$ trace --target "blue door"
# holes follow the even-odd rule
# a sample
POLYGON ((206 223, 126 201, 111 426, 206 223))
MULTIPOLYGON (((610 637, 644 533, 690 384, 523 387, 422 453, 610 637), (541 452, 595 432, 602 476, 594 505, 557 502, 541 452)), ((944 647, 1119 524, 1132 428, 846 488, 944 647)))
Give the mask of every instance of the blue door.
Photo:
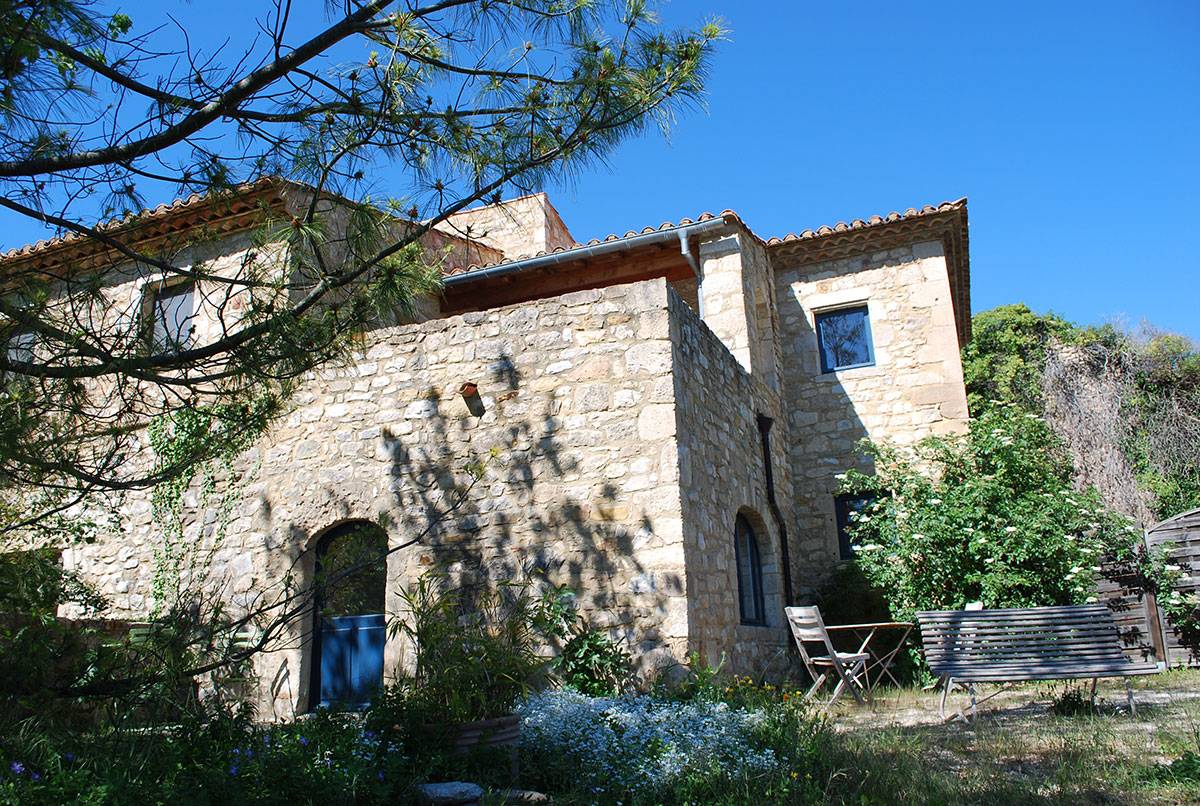
POLYGON ((318 542, 316 568, 317 609, 315 614, 310 707, 331 707, 341 709, 361 709, 368 706, 382 684, 386 629, 384 609, 386 574, 387 536, 378 526, 365 522, 352 522, 332 529, 318 542))
POLYGON ((332 617, 323 619, 321 633, 320 706, 359 709, 367 707, 382 682, 385 638, 385 614, 369 614, 332 617))

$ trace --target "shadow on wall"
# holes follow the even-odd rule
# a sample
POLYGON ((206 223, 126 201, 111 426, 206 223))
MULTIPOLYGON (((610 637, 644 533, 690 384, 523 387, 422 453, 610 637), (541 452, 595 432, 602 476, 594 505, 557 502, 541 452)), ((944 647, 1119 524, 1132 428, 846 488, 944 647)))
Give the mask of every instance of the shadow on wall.
POLYGON ((843 378, 855 377, 856 389, 867 384, 882 411, 896 404, 888 401, 887 387, 903 380, 874 373, 872 366, 822 374, 818 340, 810 314, 804 310, 791 287, 782 283, 777 295, 782 331, 787 334, 783 348, 784 405, 789 419, 790 445, 786 446, 793 471, 794 507, 800 556, 794 559, 797 599, 810 602, 823 583, 833 573, 843 556, 839 548, 836 500, 839 474, 852 467, 870 473, 874 465, 857 450, 859 441, 869 436, 862 413, 843 384, 843 378))
MULTIPOLYGON (((618 455, 603 431, 585 426, 573 427, 558 413, 555 395, 527 389, 516 358, 503 352, 477 380, 482 416, 458 395, 444 397, 433 387, 409 407, 420 414, 379 430, 371 472, 385 478, 388 502, 372 501, 373 516, 388 530, 392 547, 424 535, 416 545, 394 552, 388 560, 387 613, 402 610, 398 592, 419 574, 435 569, 446 572, 451 580, 466 586, 491 586, 532 576, 576 590, 580 609, 593 625, 611 630, 650 665, 661 661, 667 637, 661 627, 667 616, 666 598, 683 594, 683 575, 643 565, 637 553, 663 543, 651 515, 629 503, 638 500, 604 477, 604 460, 626 462, 632 458, 618 455), (475 477, 466 469, 476 462, 475 477)), ((269 674, 272 698, 286 698, 305 707, 310 699, 307 687, 315 663, 311 612, 276 649, 283 649, 280 665, 269 674)), ((277 523, 269 489, 262 491, 258 505, 272 530, 282 527, 291 546, 304 549, 293 566, 299 588, 312 579, 314 538, 295 525, 277 523)), ((335 483, 321 489, 323 499, 336 503, 329 525, 365 516, 335 483)), ((388 668, 405 667, 411 660, 403 647, 388 646, 388 668)), ((628 427, 628 414, 610 427, 628 427)))

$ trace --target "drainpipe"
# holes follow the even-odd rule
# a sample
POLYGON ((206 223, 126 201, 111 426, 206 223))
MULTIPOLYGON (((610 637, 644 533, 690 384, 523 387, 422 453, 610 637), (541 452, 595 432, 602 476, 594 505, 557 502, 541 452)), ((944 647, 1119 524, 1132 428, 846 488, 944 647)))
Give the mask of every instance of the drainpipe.
POLYGON ((704 321, 703 271, 696 256, 691 250, 689 232, 685 229, 681 229, 678 234, 682 255, 692 269, 696 278, 697 288, 697 313, 700 319, 704 321))
POLYGON ((770 431, 773 425, 773 419, 763 414, 757 414, 757 422, 761 440, 767 501, 779 534, 781 564, 783 568, 783 579, 785 606, 791 606, 794 602, 789 549, 786 526, 776 498, 770 444, 770 431))

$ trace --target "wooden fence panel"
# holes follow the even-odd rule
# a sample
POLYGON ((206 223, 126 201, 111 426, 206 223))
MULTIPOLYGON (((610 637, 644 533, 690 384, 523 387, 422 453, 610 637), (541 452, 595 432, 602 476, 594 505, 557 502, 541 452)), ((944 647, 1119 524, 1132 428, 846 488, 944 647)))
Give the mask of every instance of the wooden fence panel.
MULTIPOLYGON (((1175 590, 1186 595, 1200 593, 1200 508, 1176 516, 1151 527, 1146 536, 1148 546, 1152 551, 1162 549, 1166 551, 1170 561, 1181 568, 1183 577, 1175 590)), ((1166 624, 1160 610, 1158 617, 1165 626, 1164 632, 1166 659, 1169 666, 1200 666, 1200 656, 1181 645, 1178 635, 1166 624)))

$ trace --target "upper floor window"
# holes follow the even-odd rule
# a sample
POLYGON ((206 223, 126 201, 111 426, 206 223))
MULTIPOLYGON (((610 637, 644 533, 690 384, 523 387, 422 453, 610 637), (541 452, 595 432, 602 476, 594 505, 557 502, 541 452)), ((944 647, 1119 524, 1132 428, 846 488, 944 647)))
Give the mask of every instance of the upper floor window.
POLYGON ((850 527, 856 523, 858 518, 872 502, 872 497, 843 494, 835 497, 835 509, 840 559, 845 560, 852 559, 854 555, 851 542, 850 527))
POLYGON ((153 319, 152 347, 157 352, 180 352, 191 346, 195 315, 195 285, 191 282, 161 286, 153 293, 151 314, 153 319))
POLYGON ((11 333, 8 337, 6 348, 6 355, 9 362, 20 363, 29 363, 33 361, 36 342, 36 334, 28 330, 18 330, 11 333))
POLYGON ((873 365, 875 361, 868 310, 866 304, 816 313, 815 323, 820 355, 822 372, 826 373, 838 370, 873 365))
POLYGON ((742 515, 738 515, 735 522, 735 559, 736 563, 741 623, 752 625, 765 625, 766 619, 763 586, 761 557, 756 535, 748 519, 742 515))

